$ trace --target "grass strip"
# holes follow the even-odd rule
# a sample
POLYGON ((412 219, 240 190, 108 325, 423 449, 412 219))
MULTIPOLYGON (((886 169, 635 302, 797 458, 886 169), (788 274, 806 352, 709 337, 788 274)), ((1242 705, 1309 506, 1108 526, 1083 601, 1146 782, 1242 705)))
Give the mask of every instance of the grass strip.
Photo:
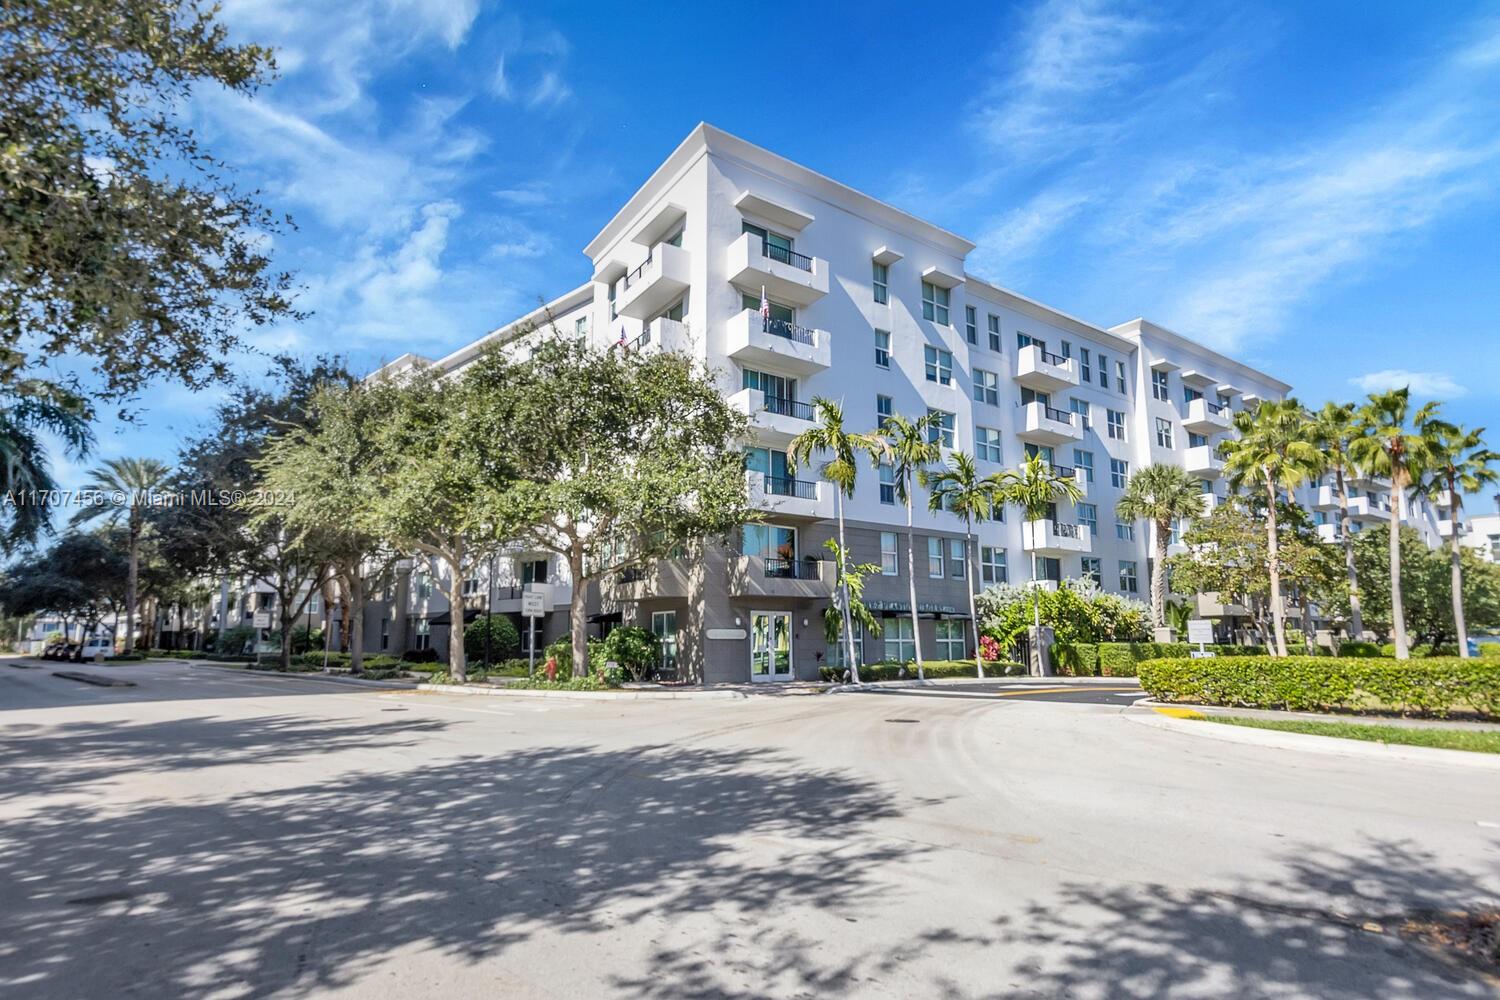
POLYGON ((1446 729, 1429 727, 1413 727, 1307 720, 1276 720, 1234 716, 1204 715, 1203 720, 1216 723, 1280 731, 1367 741, 1488 753, 1500 753, 1500 731, 1446 729))

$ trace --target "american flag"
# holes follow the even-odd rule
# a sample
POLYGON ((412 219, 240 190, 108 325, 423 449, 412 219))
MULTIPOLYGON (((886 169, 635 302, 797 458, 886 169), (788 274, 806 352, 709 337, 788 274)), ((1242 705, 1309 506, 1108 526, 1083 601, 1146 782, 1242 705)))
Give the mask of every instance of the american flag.
POLYGON ((770 318, 770 304, 766 294, 765 286, 762 286, 762 291, 760 307, 760 313, 764 322, 768 322, 770 318))

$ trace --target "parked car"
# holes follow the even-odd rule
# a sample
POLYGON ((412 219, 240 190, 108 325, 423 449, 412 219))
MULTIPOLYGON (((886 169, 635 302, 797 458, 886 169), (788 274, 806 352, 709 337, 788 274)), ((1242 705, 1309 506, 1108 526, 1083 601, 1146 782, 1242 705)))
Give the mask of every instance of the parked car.
POLYGON ((105 658, 112 658, 115 654, 114 641, 112 637, 104 637, 96 636, 86 639, 82 645, 81 659, 85 661, 94 659, 97 654, 105 658))
POLYGON ((67 644, 61 637, 56 637, 47 641, 40 654, 43 659, 52 660, 58 660, 63 658, 64 650, 67 644))

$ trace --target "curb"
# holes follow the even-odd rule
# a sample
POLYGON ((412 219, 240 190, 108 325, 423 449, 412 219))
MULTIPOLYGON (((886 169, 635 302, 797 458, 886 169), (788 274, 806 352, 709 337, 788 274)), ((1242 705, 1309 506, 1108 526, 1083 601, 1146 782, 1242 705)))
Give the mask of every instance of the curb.
POLYGON ((497 685, 449 685, 422 683, 415 685, 416 690, 472 696, 550 698, 590 701, 631 700, 729 700, 749 698, 749 694, 738 691, 625 691, 619 690, 589 691, 512 689, 497 685))
POLYGON ((385 689, 408 690, 423 686, 412 682, 406 682, 382 680, 370 680, 359 678, 326 674, 319 672, 290 672, 259 670, 254 670, 247 667, 238 667, 209 662, 183 660, 189 667, 195 669, 207 669, 231 673, 241 676, 258 676, 319 681, 350 686, 385 689))
POLYGON ((1390 744, 1325 736, 1207 723, 1163 715, 1148 706, 1141 706, 1148 710, 1143 712, 1127 711, 1125 717, 1136 723, 1167 731, 1238 744, 1386 761, 1454 766, 1500 771, 1500 755, 1460 750, 1390 744))
POLYGON ((73 671, 54 671, 52 676, 99 687, 136 687, 134 682, 73 671))
POLYGON ((1102 685, 1115 686, 1128 683, 1139 684, 1135 677, 1008 677, 954 677, 865 682, 858 684, 838 684, 829 686, 824 693, 846 693, 893 688, 940 688, 948 686, 979 684, 1015 687, 1021 689, 1032 687, 1077 687, 1081 689, 1102 685))

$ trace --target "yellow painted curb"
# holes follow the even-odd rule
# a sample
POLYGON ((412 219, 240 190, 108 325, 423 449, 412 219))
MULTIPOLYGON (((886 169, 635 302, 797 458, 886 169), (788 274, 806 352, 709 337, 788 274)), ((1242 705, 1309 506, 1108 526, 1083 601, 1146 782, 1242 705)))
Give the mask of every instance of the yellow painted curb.
POLYGON ((1155 712, 1174 718, 1189 719, 1204 719, 1206 716, 1202 713, 1191 709, 1153 706, 1155 712))

